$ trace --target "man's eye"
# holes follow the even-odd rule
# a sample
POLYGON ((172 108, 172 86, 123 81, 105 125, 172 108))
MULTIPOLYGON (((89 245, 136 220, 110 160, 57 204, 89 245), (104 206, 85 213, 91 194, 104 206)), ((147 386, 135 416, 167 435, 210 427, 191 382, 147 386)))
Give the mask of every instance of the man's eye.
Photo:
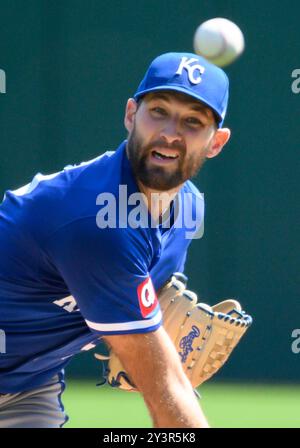
POLYGON ((158 116, 165 116, 167 113, 163 108, 159 107, 153 107, 151 110, 151 112, 158 116))
POLYGON ((186 123, 190 126, 196 127, 197 126, 203 126, 203 124, 199 119, 192 117, 190 117, 186 119, 186 123))

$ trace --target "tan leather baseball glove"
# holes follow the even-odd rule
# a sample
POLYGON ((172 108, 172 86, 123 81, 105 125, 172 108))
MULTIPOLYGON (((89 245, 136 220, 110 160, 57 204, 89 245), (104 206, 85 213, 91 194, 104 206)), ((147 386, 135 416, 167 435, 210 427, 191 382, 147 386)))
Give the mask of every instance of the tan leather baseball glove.
MULTIPOLYGON (((231 299, 225 300, 213 306, 197 302, 197 295, 185 287, 185 276, 181 274, 174 274, 166 285, 159 291, 158 296, 163 315, 163 326, 169 335, 174 344, 181 361, 183 368, 193 387, 197 387, 214 375, 227 360, 232 351, 251 324, 253 319, 243 311, 238 301, 231 299)), ((108 359, 108 365, 106 371, 106 379, 111 386, 130 391, 137 391, 136 387, 130 379, 116 355, 112 351, 109 358, 99 354, 95 354, 96 358, 100 360, 108 359)))

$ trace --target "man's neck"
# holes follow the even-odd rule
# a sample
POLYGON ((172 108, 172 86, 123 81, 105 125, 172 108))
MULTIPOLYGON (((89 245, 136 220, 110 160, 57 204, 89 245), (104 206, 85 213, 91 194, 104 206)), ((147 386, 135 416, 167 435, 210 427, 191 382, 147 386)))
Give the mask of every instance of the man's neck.
POLYGON ((155 221, 159 221, 159 219, 165 212, 169 208, 171 203, 176 196, 182 185, 179 185, 178 187, 165 191, 161 191, 149 188, 145 186, 137 179, 137 184, 140 190, 145 196, 146 202, 149 212, 155 221))

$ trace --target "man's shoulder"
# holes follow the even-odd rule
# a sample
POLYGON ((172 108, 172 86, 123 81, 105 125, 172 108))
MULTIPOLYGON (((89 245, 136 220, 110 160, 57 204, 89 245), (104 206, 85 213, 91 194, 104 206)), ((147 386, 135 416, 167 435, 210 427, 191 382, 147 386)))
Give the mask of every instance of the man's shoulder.
MULTIPOLYGON (((27 191, 21 191, 21 194, 30 195, 37 198, 42 195, 44 199, 49 199, 53 196, 59 199, 70 199, 81 192, 87 193, 97 189, 100 190, 104 184, 107 189, 107 183, 113 183, 112 181, 118 177, 117 168, 116 152, 112 151, 108 151, 92 159, 75 165, 67 165, 63 170, 49 175, 45 175, 38 173, 27 187, 27 191), (115 172, 115 176, 110 176, 111 172, 115 172)), ((18 190, 12 193, 18 194, 18 190)))
POLYGON ((187 181, 186 181, 182 189, 183 193, 188 193, 193 195, 204 202, 204 193, 201 193, 197 186, 191 181, 189 180, 187 181))
POLYGON ((114 163, 114 158, 115 152, 111 151, 108 151, 103 154, 91 160, 80 163, 81 164, 68 165, 61 170, 54 173, 48 174, 37 173, 29 183, 21 187, 14 190, 10 190, 6 191, 3 203, 8 198, 14 196, 17 201, 38 200, 41 196, 45 201, 57 196, 61 197, 65 196, 66 192, 74 188, 78 182, 82 184, 82 187, 90 188, 92 183, 97 180, 98 185, 101 185, 101 181, 103 181, 103 176, 107 171, 107 167, 114 163))
POLYGON ((61 176, 61 180, 66 183, 66 187, 75 188, 81 187, 85 189, 89 189, 94 186, 100 188, 105 181, 112 181, 118 177, 118 172, 120 172, 120 159, 119 154, 115 151, 107 151, 102 154, 90 160, 79 163, 81 164, 68 165, 58 174, 61 176), (111 176, 112 172, 114 172, 116 176, 111 176))
POLYGON ((96 216, 97 210, 97 196, 104 191, 114 192, 118 187, 121 171, 120 155, 113 151, 109 151, 93 159, 78 165, 70 165, 58 172, 46 175, 39 173, 26 185, 18 189, 7 191, 0 209, 1 215, 18 227, 29 230, 30 232, 43 238, 70 222, 90 216, 96 216))

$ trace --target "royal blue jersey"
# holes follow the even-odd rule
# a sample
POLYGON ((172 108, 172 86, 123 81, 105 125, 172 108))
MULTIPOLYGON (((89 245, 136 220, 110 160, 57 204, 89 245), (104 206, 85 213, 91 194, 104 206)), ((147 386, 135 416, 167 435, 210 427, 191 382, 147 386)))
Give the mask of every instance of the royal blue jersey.
POLYGON ((183 272, 187 249, 191 241, 191 234, 198 232, 203 221, 204 205, 203 197, 189 180, 184 184, 177 196, 184 206, 173 206, 169 228, 160 223, 153 225, 132 225, 138 214, 134 200, 138 190, 126 152, 126 141, 114 152, 108 152, 89 162, 67 167, 62 171, 48 176, 36 175, 31 183, 15 191, 7 191, 0 207, 0 393, 15 393, 41 385, 66 366, 74 354, 94 347, 103 335, 148 332, 156 329, 161 325, 162 317, 156 293, 175 271, 183 272), (198 206, 198 214, 194 228, 186 224, 185 215, 192 216, 198 206))

